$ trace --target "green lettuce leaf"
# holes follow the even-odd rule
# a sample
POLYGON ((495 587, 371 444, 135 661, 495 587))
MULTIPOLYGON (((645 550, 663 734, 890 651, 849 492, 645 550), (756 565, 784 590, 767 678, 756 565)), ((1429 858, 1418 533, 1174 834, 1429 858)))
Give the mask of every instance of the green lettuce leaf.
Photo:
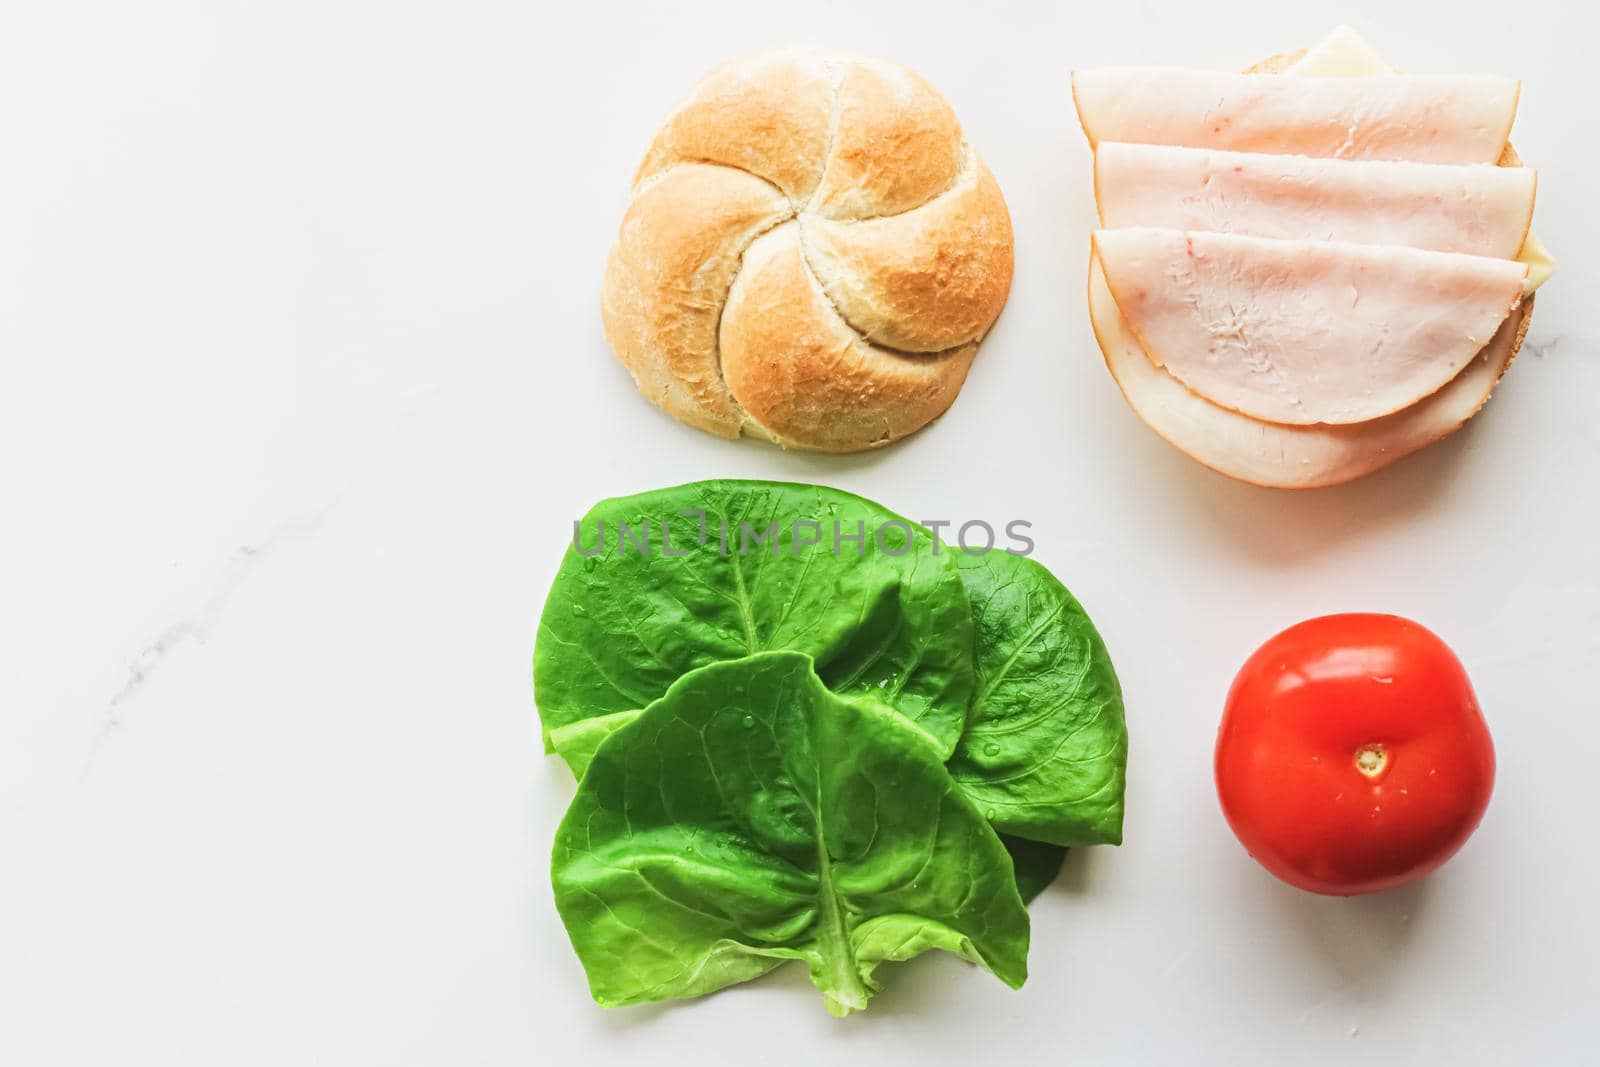
POLYGON ((708 481, 602 501, 581 522, 576 545, 570 546, 546 601, 534 655, 534 683, 547 749, 569 756, 577 771, 605 733, 572 728, 588 720, 642 709, 690 669, 770 650, 793 650, 811 655, 826 685, 841 694, 872 694, 928 733, 947 756, 960 738, 973 689, 972 622, 955 556, 924 529, 865 499, 825 487, 758 481, 708 481), (639 550, 639 530, 648 529, 649 551, 639 550))
POLYGON ((954 779, 999 831, 1016 837, 1062 845, 1121 843, 1127 738, 1120 685, 1098 632, 1073 596, 1046 568, 1032 560, 995 550, 979 556, 954 554, 971 600, 976 639, 978 686, 961 740, 948 765, 954 779))
POLYGON ((691 671, 596 747, 557 835, 551 870, 557 905, 598 1003, 612 1006, 703 994, 759 975, 789 959, 804 960, 830 1011, 841 1015, 863 1008, 878 987, 877 965, 939 947, 982 965, 1012 987, 1025 981, 1029 922, 1005 847, 979 812, 956 786, 926 735, 872 699, 840 697, 823 684, 808 656, 778 651, 691 671))
POLYGON ((1018 891, 1024 903, 1031 903, 1059 876, 1068 850, 1063 846, 1019 838, 1003 833, 998 836, 1012 859, 1018 891))

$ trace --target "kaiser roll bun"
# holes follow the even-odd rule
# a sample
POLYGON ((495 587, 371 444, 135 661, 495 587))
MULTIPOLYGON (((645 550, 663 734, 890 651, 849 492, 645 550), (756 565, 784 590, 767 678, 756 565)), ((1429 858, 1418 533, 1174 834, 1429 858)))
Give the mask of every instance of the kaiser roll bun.
POLYGON ((606 338, 645 396, 690 426, 732 439, 747 431, 793 448, 845 453, 875 447, 908 435, 943 413, 959 391, 981 340, 1005 305, 1014 266, 1009 213, 995 180, 972 149, 944 98, 917 74, 886 62, 797 51, 770 51, 732 60, 706 74, 669 114, 635 176, 631 201, 607 263, 601 296, 606 338))

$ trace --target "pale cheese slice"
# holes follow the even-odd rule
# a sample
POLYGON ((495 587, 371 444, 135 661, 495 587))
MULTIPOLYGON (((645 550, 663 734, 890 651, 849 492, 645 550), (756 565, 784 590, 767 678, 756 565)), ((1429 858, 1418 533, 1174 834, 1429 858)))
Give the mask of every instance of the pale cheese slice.
POLYGON ((1071 78, 1078 115, 1092 147, 1104 140, 1357 159, 1385 159, 1443 163, 1495 163, 1505 148, 1517 107, 1519 82, 1492 76, 1389 76, 1309 78, 1298 75, 1246 74, 1150 67, 1120 67, 1078 71, 1071 78))
POLYGON ((1286 69, 1291 73, 1306 76, 1331 77, 1355 77, 1399 73, 1383 61, 1376 50, 1349 26, 1342 25, 1335 28, 1325 39, 1309 49, 1286 69))
POLYGON ((1509 316, 1489 344, 1459 374, 1438 391, 1413 406, 1379 419, 1347 426, 1289 426, 1259 421, 1213 405, 1148 360, 1140 343, 1119 312, 1097 260, 1091 257, 1089 276, 1089 305, 1092 324, 1108 367, 1132 410, 1156 433, 1199 462, 1227 476, 1262 486, 1284 488, 1313 488, 1344 483, 1374 471, 1448 435, 1478 411, 1515 355, 1531 300, 1509 316))
POLYGON ((1552 255, 1537 234, 1530 231, 1516 259, 1529 267, 1529 274, 1524 288, 1530 294, 1547 281, 1554 274, 1557 264, 1552 255))
POLYGON ((1447 383, 1478 354, 1522 298, 1526 266, 1513 261, 1397 247, 1314 241, 1292 241, 1165 229, 1097 230, 1092 240, 1116 303, 1151 359, 1198 394, 1223 407, 1267 421, 1296 425, 1356 423, 1380 417, 1417 402, 1447 383))
POLYGON ((1094 183, 1101 223, 1105 228, 1152 227, 1234 233, 1265 237, 1388 244, 1509 259, 1515 258, 1528 232, 1535 200, 1536 171, 1488 164, 1457 166, 1389 161, 1356 161, 1102 141, 1095 153, 1094 183))

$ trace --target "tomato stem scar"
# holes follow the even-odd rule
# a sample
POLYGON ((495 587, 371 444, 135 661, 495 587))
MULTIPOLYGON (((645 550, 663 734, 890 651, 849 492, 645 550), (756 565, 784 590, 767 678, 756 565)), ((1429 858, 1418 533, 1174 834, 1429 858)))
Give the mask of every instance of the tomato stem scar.
POLYGON ((1374 779, 1380 776, 1387 766, 1388 754, 1382 743, 1367 743, 1356 750, 1354 758, 1356 769, 1367 778, 1374 779))

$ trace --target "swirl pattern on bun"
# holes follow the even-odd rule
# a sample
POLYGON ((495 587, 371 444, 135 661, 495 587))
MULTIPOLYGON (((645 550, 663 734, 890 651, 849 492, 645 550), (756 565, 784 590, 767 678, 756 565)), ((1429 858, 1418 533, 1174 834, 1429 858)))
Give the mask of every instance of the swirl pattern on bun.
POLYGON ((886 62, 793 51, 771 51, 732 60, 706 74, 674 108, 655 137, 634 179, 633 196, 607 263, 601 298, 607 341, 648 398, 685 424, 731 439, 747 432, 792 448, 847 453, 883 445, 912 433, 948 409, 1009 292, 1013 266, 1011 221, 998 184, 968 143, 946 100, 918 74, 886 62))

